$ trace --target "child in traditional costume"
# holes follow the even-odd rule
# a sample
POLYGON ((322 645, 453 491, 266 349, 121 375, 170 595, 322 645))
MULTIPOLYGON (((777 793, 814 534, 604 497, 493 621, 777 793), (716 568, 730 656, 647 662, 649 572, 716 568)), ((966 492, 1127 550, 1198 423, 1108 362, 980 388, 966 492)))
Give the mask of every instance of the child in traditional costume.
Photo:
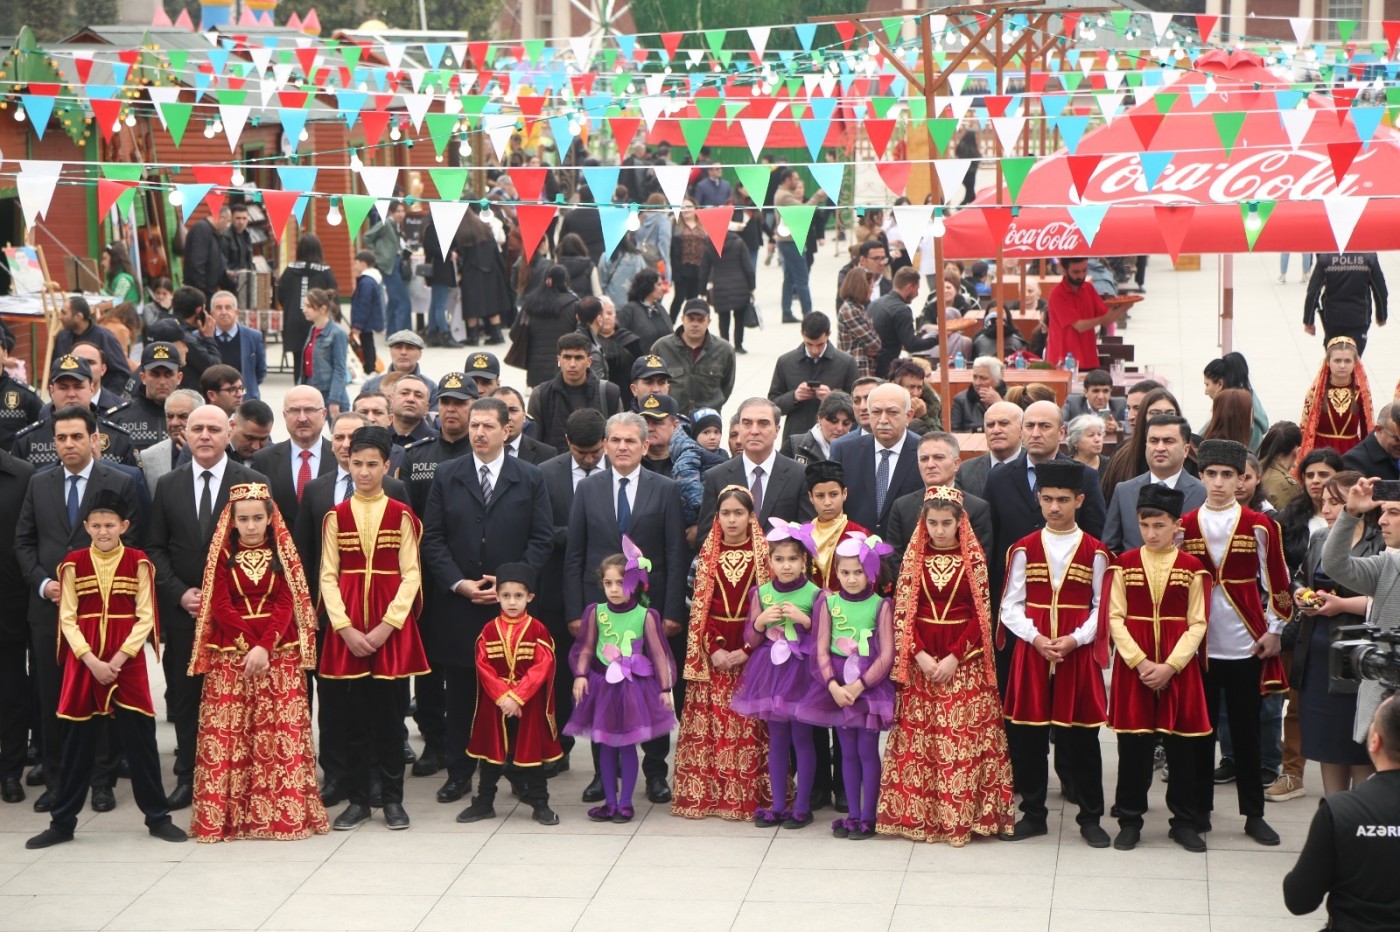
POLYGON ((387 428, 368 426, 357 429, 351 438, 349 471, 356 487, 352 497, 337 504, 324 518, 320 589, 330 626, 321 656, 321 677, 338 710, 347 719, 349 804, 333 823, 334 830, 351 830, 370 818, 371 771, 377 768, 386 826, 394 830, 408 829, 411 822, 403 807, 403 722, 408 694, 403 680, 430 672, 416 622, 422 606, 419 554, 422 526, 409 507, 386 496, 382 480, 387 475, 391 441, 387 428))
POLYGON ((544 825, 557 825, 560 817, 550 808, 543 766, 564 756, 558 741, 554 699, 555 645, 545 625, 528 614, 528 604, 534 597, 537 576, 533 568, 523 563, 506 563, 497 568, 495 586, 502 612, 478 634, 476 654, 477 690, 476 707, 467 755, 481 761, 479 792, 456 819, 465 824, 495 817, 494 802, 498 783, 508 764, 513 768, 522 801, 532 807, 532 820, 544 825))
POLYGON ((121 536, 131 527, 124 500, 110 489, 96 494, 83 522, 92 545, 69 554, 57 568, 60 589, 58 659, 63 674, 56 715, 67 722, 58 798, 51 812, 49 828, 26 841, 26 849, 40 849, 71 841, 86 799, 99 743, 109 719, 114 717, 130 769, 133 793, 151 835, 170 842, 186 841, 187 834, 172 823, 161 778, 152 702, 144 652, 145 641, 159 642, 153 565, 143 552, 123 545, 121 536))
POLYGON ((1012 780, 992 652, 987 563, 963 508, 961 492, 949 486, 928 489, 917 526, 903 560, 895 597, 897 634, 894 679, 899 684, 896 720, 886 747, 877 830, 882 834, 962 846, 975 834, 989 836, 1010 835, 1014 824, 1012 780))
POLYGON ((189 671, 190 675, 203 675, 191 832, 201 843, 243 838, 298 839, 329 831, 326 811, 318 793, 305 670, 315 669, 316 620, 297 550, 265 484, 234 485, 211 542, 189 671))
POLYGON ((766 723, 738 714, 731 707, 740 672, 750 656, 745 636, 750 590, 770 581, 768 544, 759 527, 748 488, 735 485, 723 488, 718 495, 716 517, 697 558, 684 672, 687 688, 676 748, 673 814, 689 818, 713 816, 735 821, 752 821, 756 810, 771 803, 766 768, 768 740, 766 723))
POLYGON ((1019 540, 1009 551, 1005 590, 1001 602, 1002 629, 1015 637, 1003 708, 1015 786, 1021 797, 1022 818, 1016 825, 1012 841, 1047 834, 1048 757, 1052 732, 1060 764, 1069 769, 1077 802, 1079 831, 1090 847, 1107 848, 1111 841, 1099 823, 1103 813, 1102 763, 1097 730, 1106 722, 1106 696, 1101 669, 1094 661, 1092 646, 1098 637, 1098 612, 1103 576, 1112 559, 1103 545, 1076 525, 1076 510, 1083 502, 1084 465, 1070 461, 1053 461, 1036 466, 1037 495, 1046 526, 1019 540))
POLYGON ((731 707, 740 714, 767 722, 769 735, 768 768, 774 806, 755 811, 754 823, 761 827, 801 828, 813 822, 809 801, 816 765, 812 726, 794 718, 810 682, 808 661, 812 654, 812 609, 821 589, 806 576, 806 560, 816 550, 809 525, 796 525, 772 517, 768 537, 773 580, 753 589, 749 600, 746 642, 751 655, 745 664, 731 707), (797 762, 796 791, 790 806, 786 797, 790 759, 794 754, 797 762))
POLYGON ((636 815, 632 801, 638 774, 637 744, 669 733, 676 723, 672 693, 676 672, 659 613, 644 601, 650 563, 626 535, 621 537, 625 553, 605 557, 598 571, 606 602, 589 605, 582 616, 580 631, 568 658, 573 674, 574 709, 564 733, 586 738, 599 749, 599 777, 604 791, 604 803, 587 811, 591 821, 627 823, 636 815))
POLYGON ((851 807, 846 818, 833 821, 834 836, 861 840, 874 836, 880 781, 879 736, 892 725, 894 714, 894 690, 889 678, 895 655, 893 604, 874 592, 882 558, 894 549, 876 537, 854 532, 836 547, 836 568, 840 592, 823 592, 814 605, 815 650, 811 670, 814 680, 797 708, 796 719, 814 726, 836 728, 841 749, 843 781, 851 807))
POLYGON ((1355 340, 1346 336, 1336 336, 1326 344, 1324 361, 1305 398, 1301 423, 1303 441, 1297 452, 1297 461, 1301 462, 1316 447, 1330 447, 1343 456, 1352 448, 1360 444, 1372 431, 1372 402, 1368 379, 1355 340))
MULTIPOLYGON (((1108 712, 1108 724, 1117 734, 1119 764, 1115 802, 1120 828, 1113 844, 1118 850, 1131 850, 1139 843, 1153 771, 1153 753, 1160 737, 1167 760, 1166 804, 1170 812, 1170 837, 1191 852, 1207 850, 1199 832, 1208 814, 1201 809, 1195 755, 1209 753, 1211 731, 1198 652, 1206 635, 1211 576, 1198 559, 1176 548, 1185 493, 1153 483, 1138 490, 1137 515, 1144 546, 1122 554, 1108 572, 1102 611, 1115 651, 1108 712)), ((1094 649, 1101 666, 1108 665, 1108 640, 1100 636, 1094 649)))

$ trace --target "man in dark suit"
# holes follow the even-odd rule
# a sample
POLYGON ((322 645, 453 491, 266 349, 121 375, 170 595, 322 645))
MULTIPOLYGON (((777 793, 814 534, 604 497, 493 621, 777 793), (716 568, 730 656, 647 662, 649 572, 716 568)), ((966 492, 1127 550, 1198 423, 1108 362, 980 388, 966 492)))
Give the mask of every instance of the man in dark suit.
POLYGON ((867 313, 881 341, 881 349, 877 355, 875 375, 886 378, 894 360, 900 356, 902 350, 912 353, 926 351, 938 345, 937 328, 925 323, 917 334, 914 325, 914 313, 910 305, 918 296, 920 280, 918 270, 906 266, 895 273, 892 291, 868 304, 867 313))
MULTIPOLYGON (((334 472, 320 476, 308 483, 303 491, 293 536, 308 582, 319 580, 322 545, 322 525, 326 514, 353 493, 355 486, 348 470, 351 438, 355 430, 369 424, 363 415, 353 412, 341 412, 332 426, 332 448, 336 467, 334 472)), ((338 714, 334 702, 327 703, 328 692, 318 689, 320 701, 317 707, 319 732, 318 759, 325 776, 321 789, 322 803, 333 805, 347 798, 349 789, 347 740, 344 735, 345 717, 338 714)), ((407 488, 400 480, 385 476, 383 487, 388 497, 410 505, 407 488)), ((318 652, 325 633, 325 615, 319 612, 320 584, 311 584, 311 600, 318 608, 318 652)))
POLYGON ((1184 492, 1184 512, 1193 511, 1206 503, 1206 490, 1201 481, 1183 470, 1190 439, 1190 427, 1185 419, 1175 415, 1159 415, 1146 422, 1146 449, 1149 471, 1119 484, 1115 489, 1107 511, 1102 541, 1109 550, 1117 554, 1143 546, 1136 512, 1139 490, 1146 484, 1161 484, 1184 492))
POLYGON ((832 448, 832 459, 844 466, 849 495, 845 511, 850 519, 882 537, 886 535, 890 512, 897 498, 924 489, 916 460, 919 437, 907 428, 911 403, 909 393, 897 384, 887 383, 876 387, 868 396, 867 405, 872 434, 832 448))
POLYGON ((1101 417, 1106 413, 1110 416, 1104 418, 1108 439, 1117 440, 1126 435, 1127 407, 1125 398, 1112 398, 1112 379, 1109 373, 1102 369, 1093 369, 1083 373, 1083 392, 1069 395, 1062 409, 1062 418, 1067 425, 1076 417, 1090 414, 1101 417))
MULTIPOLYGON (((540 466, 550 501, 554 526, 552 553, 540 578, 554 580, 563 579, 565 554, 568 541, 571 510, 578 484, 603 468, 605 425, 604 416, 595 409, 586 408, 571 412, 565 423, 565 433, 569 451, 547 461, 540 466)), ((557 662, 555 680, 556 722, 566 722, 572 713, 572 673, 565 659, 575 636, 570 631, 562 586, 543 586, 531 606, 531 612, 545 623, 555 640, 557 662)), ((573 736, 560 734, 559 739, 565 754, 565 759, 546 771, 551 774, 569 769, 568 758, 575 742, 573 736)))
MULTIPOLYGON (((607 556, 622 552, 621 536, 625 533, 652 562, 649 583, 650 604, 660 612, 673 652, 683 656, 685 646, 680 636, 687 620, 685 580, 690 563, 679 491, 675 482, 641 466, 646 447, 647 425, 642 416, 628 411, 609 418, 606 441, 608 468, 581 482, 571 510, 563 579, 565 613, 575 631, 587 606, 604 600, 596 569, 607 556)), ((648 799, 654 803, 670 802, 671 794, 666 777, 669 734, 644 743, 643 771, 646 778, 648 799)), ((601 784, 595 792, 601 800, 601 784)), ((683 695, 676 695, 678 706, 683 695)))
MULTIPOLYGON (((30 627, 24 610, 9 610, 0 615, 0 799, 9 804, 24 801, 25 793, 21 779, 26 758, 32 699, 27 661, 30 627)), ((17 527, 30 482, 35 472, 33 466, 0 449, 0 527, 13 529, 17 527)), ((0 535, 0 596, 8 606, 27 606, 29 588, 17 558, 17 547, 14 533, 0 535)))
POLYGON ((1374 431, 1344 455, 1343 460, 1346 469, 1358 471, 1368 477, 1389 480, 1400 480, 1400 409, 1400 405, 1386 404, 1378 411, 1374 431))
POLYGON ((252 468, 266 477, 275 503, 289 527, 296 527, 299 504, 305 486, 314 478, 335 472, 336 464, 331 444, 321 436, 325 425, 326 411, 320 391, 310 386, 300 384, 288 391, 284 400, 283 415, 290 439, 264 448, 254 455, 250 464, 252 468))
MULTIPOLYGON (((79 518, 85 505, 106 489, 120 494, 130 513, 136 513, 138 500, 134 480, 93 455, 98 442, 96 419, 89 407, 68 406, 57 409, 52 419, 55 447, 61 466, 36 474, 28 486, 15 528, 15 554, 28 591, 28 615, 34 662, 32 671, 37 687, 46 790, 35 803, 36 811, 49 812, 57 800, 64 730, 56 715, 61 678, 55 652, 58 635, 58 565, 71 551, 89 546, 90 540, 79 518)), ((103 787, 110 798, 116 761, 99 762, 93 781, 94 788, 103 787)), ((123 539, 130 545, 139 546, 141 530, 134 525, 123 539)), ((94 792, 94 806, 100 802, 94 792)))
POLYGON ((791 435, 809 432, 817 422, 820 405, 832 391, 849 393, 858 374, 854 358, 831 344, 831 321, 824 312, 814 311, 806 316, 801 325, 803 345, 782 355, 776 361, 768 398, 780 408, 784 418, 782 438, 785 443, 791 435))
POLYGON ((988 477, 992 470, 1016 458, 1021 451, 1023 412, 1018 405, 1008 402, 997 402, 987 407, 983 422, 988 453, 962 462, 958 468, 958 486, 968 493, 986 499, 985 489, 988 477))
POLYGON ((788 521, 805 521, 814 517, 815 512, 809 499, 804 467, 776 452, 780 411, 776 405, 764 398, 750 398, 741 405, 738 413, 741 454, 706 472, 697 535, 702 540, 710 531, 717 508, 718 493, 728 485, 740 485, 749 489, 754 496, 760 525, 766 529, 770 518, 775 516, 788 521))
POLYGON ((555 448, 525 433, 526 404, 519 391, 509 386, 500 386, 491 396, 499 399, 506 405, 509 419, 508 434, 505 445, 507 455, 518 457, 523 461, 538 466, 560 454, 555 448))
POLYGON ((193 461, 164 475, 156 485, 146 550, 155 568, 161 627, 165 642, 161 659, 166 681, 168 713, 176 728, 177 744, 175 765, 176 785, 167 802, 171 811, 188 807, 191 803, 202 677, 187 675, 193 644, 195 617, 201 608, 204 571, 215 527, 233 484, 269 482, 265 475, 230 461, 226 451, 230 430, 227 415, 215 405, 206 405, 193 411, 185 430, 193 461))
MULTIPOLYGON (((941 432, 931 432, 920 439, 917 449, 917 461, 923 489, 903 495, 895 500, 888 519, 886 540, 896 549, 892 557, 896 568, 900 565, 905 551, 918 525, 925 494, 930 489, 941 486, 955 487, 960 452, 956 436, 941 432)), ((963 505, 973 531, 985 553, 994 543, 989 504, 985 500, 963 490, 963 505)))
POLYGON ((433 584, 446 598, 443 616, 457 621, 435 632, 436 654, 429 662, 443 672, 446 688, 446 746, 448 778, 436 796, 442 804, 457 801, 469 791, 476 762, 465 753, 476 702, 475 640, 485 624, 499 613, 494 574, 497 566, 518 561, 542 569, 552 552, 554 526, 549 498, 540 468, 505 453, 507 413, 504 401, 491 397, 475 402, 468 417, 473 454, 439 465, 429 496, 422 547, 423 563, 430 568, 433 584))
POLYGON ((219 349, 221 362, 234 368, 240 372, 245 387, 245 399, 260 399, 259 387, 267 373, 266 354, 262 332, 238 323, 237 297, 229 291, 219 291, 214 294, 210 301, 210 310, 215 322, 214 340, 219 349))

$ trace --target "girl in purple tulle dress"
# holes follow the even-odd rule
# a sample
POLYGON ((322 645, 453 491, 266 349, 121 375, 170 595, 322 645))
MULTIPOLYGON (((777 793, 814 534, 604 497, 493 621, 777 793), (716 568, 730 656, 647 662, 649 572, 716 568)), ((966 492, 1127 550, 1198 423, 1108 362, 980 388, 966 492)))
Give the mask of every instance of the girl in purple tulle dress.
POLYGON ((811 611, 820 589, 806 577, 806 555, 817 552, 809 525, 795 525, 773 517, 768 535, 773 580, 751 589, 745 638, 750 653, 730 707, 742 715, 767 721, 769 732, 769 769, 774 807, 757 809, 754 814, 755 826, 800 829, 813 822, 809 802, 816 764, 812 726, 794 719, 794 714, 811 681, 807 663, 812 654, 811 611), (795 752, 797 763, 796 793, 790 810, 785 799, 790 756, 795 752))
POLYGON ((836 728, 841 747, 843 780, 850 805, 849 818, 836 820, 832 826, 834 836, 862 840, 874 836, 880 785, 880 733, 892 726, 894 715, 894 690, 889 678, 894 658, 894 615, 892 601, 873 592, 882 557, 893 549, 878 538, 855 531, 836 547, 836 571, 840 592, 823 592, 813 608, 814 650, 810 670, 814 679, 797 708, 796 719, 814 726, 836 728))
POLYGON ((675 666, 663 633, 659 614, 645 604, 645 586, 650 563, 626 536, 622 537, 625 553, 604 558, 598 572, 606 602, 589 606, 583 614, 580 632, 568 659, 575 676, 573 687, 574 711, 563 732, 586 739, 600 747, 599 768, 605 803, 588 811, 590 820, 626 823, 634 817, 632 798, 638 774, 637 744, 668 733, 676 726, 671 690, 675 680, 675 666))

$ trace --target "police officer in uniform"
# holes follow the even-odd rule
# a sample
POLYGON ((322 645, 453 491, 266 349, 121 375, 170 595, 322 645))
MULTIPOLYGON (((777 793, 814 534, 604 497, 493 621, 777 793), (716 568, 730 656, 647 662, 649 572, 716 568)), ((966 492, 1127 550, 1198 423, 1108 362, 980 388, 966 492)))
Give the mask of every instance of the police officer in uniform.
MULTIPOLYGON (((110 418, 130 402, 125 394, 120 394, 109 389, 103 382, 107 369, 101 349, 90 343, 78 343, 70 350, 71 354, 87 362, 92 373, 94 382, 98 387, 93 403, 100 417, 110 418)), ((52 410, 51 404, 47 410, 52 410)))
MULTIPOLYGON (((88 362, 71 355, 65 355, 55 360, 49 386, 50 395, 58 409, 72 405, 92 408, 96 388, 88 362)), ((59 462, 55 447, 51 411, 15 435, 13 453, 40 471, 59 462)), ((138 466, 135 448, 125 429, 99 416, 97 420, 98 445, 102 459, 128 466, 138 466)))
MULTIPOLYGON (((471 454, 472 449, 468 432, 468 413, 478 394, 476 382, 463 371, 445 374, 438 387, 440 435, 413 442, 404 449, 404 460, 397 473, 398 478, 408 487, 409 501, 416 514, 424 515, 429 494, 439 464, 471 454)), ((446 702, 441 672, 415 678, 414 686, 416 699, 415 721, 425 741, 424 752, 413 765, 414 776, 431 776, 447 765, 444 751, 446 702)), ((436 585, 424 585, 426 610, 420 624, 430 656, 436 654, 439 646, 434 637, 437 627, 451 622, 441 616, 445 599, 436 585)))
POLYGON ((133 393, 130 402, 116 411, 107 415, 112 422, 124 428, 129 433, 137 451, 143 451, 168 437, 164 407, 166 399, 180 384, 180 366, 177 346, 168 342, 152 342, 144 348, 139 378, 141 383, 133 393))
POLYGON ((15 337, 7 327, 0 323, 0 447, 7 452, 12 451, 15 436, 22 428, 40 419, 44 404, 38 395, 25 383, 9 375, 4 368, 4 364, 15 345, 15 337))

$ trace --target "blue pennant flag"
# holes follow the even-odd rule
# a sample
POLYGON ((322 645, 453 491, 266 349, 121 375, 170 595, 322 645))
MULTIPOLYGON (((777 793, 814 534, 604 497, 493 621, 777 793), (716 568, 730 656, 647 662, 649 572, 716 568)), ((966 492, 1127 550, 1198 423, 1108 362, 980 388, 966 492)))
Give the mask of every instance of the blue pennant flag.
POLYGON ((827 195, 830 202, 834 203, 838 201, 843 183, 845 171, 845 163, 839 162, 833 163, 822 162, 809 164, 808 168, 817 184, 827 195))
POLYGON ((598 212, 605 244, 605 257, 611 257, 627 232, 627 223, 631 212, 629 207, 617 205, 604 205, 598 207, 598 212))
POLYGON ((1069 206, 1068 211, 1083 235, 1088 245, 1092 246, 1108 209, 1110 205, 1101 203, 1094 204, 1082 204, 1069 206))
POLYGON ((1137 153, 1143 178, 1148 191, 1153 190, 1161 176, 1174 156, 1175 152, 1151 151, 1137 153))
POLYGON ((1061 134, 1065 142, 1066 147, 1070 154, 1076 154, 1078 146, 1087 128, 1089 120, 1087 116, 1062 116, 1054 121, 1054 126, 1061 134))
POLYGON ((611 200, 614 189, 618 186, 619 168, 614 166, 585 166, 581 169, 584 179, 592 193, 594 202, 605 204, 611 200))
POLYGON ((41 141, 55 106, 55 98, 50 96, 29 94, 21 94, 21 99, 28 118, 34 129, 36 135, 41 141))

